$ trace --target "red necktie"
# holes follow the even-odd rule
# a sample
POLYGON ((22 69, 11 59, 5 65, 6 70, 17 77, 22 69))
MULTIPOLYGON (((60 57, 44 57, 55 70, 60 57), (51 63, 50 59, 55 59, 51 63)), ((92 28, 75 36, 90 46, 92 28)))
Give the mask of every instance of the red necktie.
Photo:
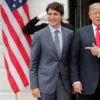
POLYGON ((96 28, 96 43, 99 48, 100 46, 100 28, 96 28))

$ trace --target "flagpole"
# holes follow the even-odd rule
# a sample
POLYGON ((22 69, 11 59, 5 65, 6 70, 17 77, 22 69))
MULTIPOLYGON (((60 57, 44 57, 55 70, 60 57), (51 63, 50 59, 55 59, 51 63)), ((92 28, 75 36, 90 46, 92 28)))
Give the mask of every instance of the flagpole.
POLYGON ((16 92, 15 96, 15 100, 18 100, 18 94, 16 92))

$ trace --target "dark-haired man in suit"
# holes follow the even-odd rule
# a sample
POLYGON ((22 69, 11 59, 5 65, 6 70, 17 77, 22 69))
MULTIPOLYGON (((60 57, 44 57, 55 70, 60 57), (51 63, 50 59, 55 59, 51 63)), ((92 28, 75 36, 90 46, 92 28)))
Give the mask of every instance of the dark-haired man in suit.
POLYGON ((63 17, 64 13, 64 9, 62 5, 61 4, 57 2, 54 2, 50 4, 46 8, 49 25, 41 30, 35 33, 33 37, 33 41, 31 53, 30 73, 30 84, 32 91, 32 95, 40 100, 72 100, 72 93, 70 80, 69 73, 69 67, 70 49, 71 45, 73 36, 73 31, 69 29, 62 26, 61 25, 61 21, 63 17))

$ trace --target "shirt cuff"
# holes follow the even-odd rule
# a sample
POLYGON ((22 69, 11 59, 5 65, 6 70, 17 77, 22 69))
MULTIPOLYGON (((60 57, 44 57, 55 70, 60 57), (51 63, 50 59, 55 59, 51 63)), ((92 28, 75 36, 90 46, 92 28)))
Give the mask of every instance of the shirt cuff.
POLYGON ((99 55, 98 53, 97 57, 100 58, 100 48, 99 50, 99 55))
POLYGON ((82 83, 79 81, 75 82, 72 84, 72 86, 78 83, 82 83))

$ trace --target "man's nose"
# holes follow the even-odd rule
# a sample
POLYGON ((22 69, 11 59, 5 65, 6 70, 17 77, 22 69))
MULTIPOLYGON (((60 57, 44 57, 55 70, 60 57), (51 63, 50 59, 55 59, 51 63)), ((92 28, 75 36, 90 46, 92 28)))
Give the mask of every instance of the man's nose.
POLYGON ((51 18, 52 19, 54 19, 54 15, 52 13, 51 18))
POLYGON ((98 14, 97 12, 97 17, 100 17, 100 11, 98 14))

